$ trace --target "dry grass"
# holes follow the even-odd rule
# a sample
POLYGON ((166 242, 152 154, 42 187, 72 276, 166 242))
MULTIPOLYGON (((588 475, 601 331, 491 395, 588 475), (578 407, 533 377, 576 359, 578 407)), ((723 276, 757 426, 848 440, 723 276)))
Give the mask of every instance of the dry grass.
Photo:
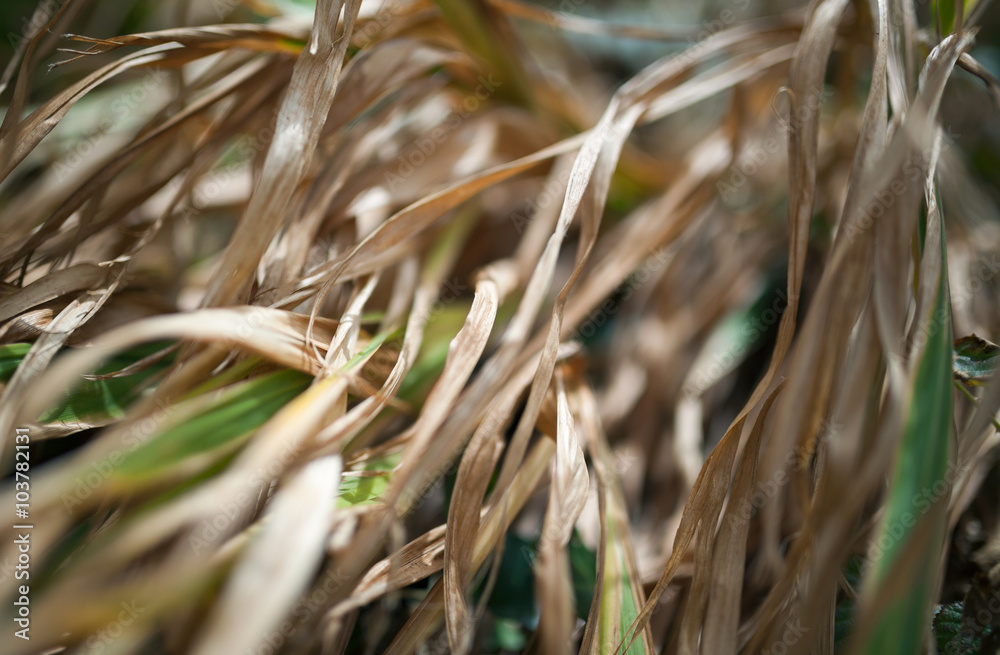
MULTIPOLYGON (((953 380, 953 339, 964 335, 1000 336, 997 286, 982 272, 1000 247, 997 209, 940 118, 947 85, 961 67, 983 101, 1000 103, 998 82, 970 53, 988 0, 930 14, 913 3, 821 1, 766 18, 740 14, 712 33, 608 23, 515 0, 317 1, 314 18, 278 15, 271 3, 161 3, 176 27, 141 34, 68 36, 98 10, 73 0, 42 4, 5 76, 7 109, 0 131, 0 336, 2 462, 12 472, 18 426, 31 433, 30 642, 16 638, 9 619, 0 640, 4 653, 479 652, 504 647, 530 652, 834 653, 936 652, 930 624, 934 607, 964 597, 967 616, 980 603, 992 612, 975 634, 985 645, 1000 626, 997 515, 975 509, 993 492, 1000 383, 988 382, 994 352, 986 345, 953 380), (645 42, 672 52, 618 83, 562 39, 569 34, 645 42), (534 592, 518 608, 532 617, 517 623, 498 610, 490 592, 519 582, 534 592), (62 64, 45 79, 39 69, 57 47, 62 64), (958 562, 978 566, 979 578, 948 572, 958 562), (594 578, 578 603, 588 552, 594 578), (538 543, 525 553, 509 552, 534 534, 538 543)), ((0 550, 5 613, 20 593, 16 545, 6 536, 0 550)), ((0 506, 14 508, 16 479, 7 478, 0 506)))

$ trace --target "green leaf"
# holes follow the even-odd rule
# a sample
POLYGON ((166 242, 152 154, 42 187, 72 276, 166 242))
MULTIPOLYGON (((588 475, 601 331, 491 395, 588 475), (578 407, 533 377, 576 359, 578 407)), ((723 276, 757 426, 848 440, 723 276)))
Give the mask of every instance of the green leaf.
POLYGON ((978 0, 932 0, 932 16, 938 16, 940 23, 942 35, 948 35, 954 31, 956 14, 955 9, 956 2, 963 2, 963 15, 967 17, 972 10, 977 5, 978 0))
POLYGON ((8 382, 23 359, 31 348, 31 344, 27 343, 15 343, 7 345, 0 346, 0 378, 4 383, 8 382))
POLYGON ((537 540, 529 541, 509 532, 505 538, 503 553, 494 587, 487 603, 488 609, 497 617, 533 628, 538 623, 539 615, 536 605, 533 578, 534 574, 533 570, 536 554, 537 540))
MULTIPOLYGON (((147 387, 145 383, 168 367, 173 361, 172 353, 132 374, 98 379, 85 379, 78 384, 55 405, 44 412, 37 420, 41 423, 69 423, 121 418, 127 406, 139 397, 147 387)), ((154 342, 136 347, 118 354, 110 359, 94 373, 100 377, 120 371, 170 346, 170 342, 154 342)), ((18 343, 0 347, 0 380, 8 382, 32 346, 28 343, 18 343)))
MULTIPOLYGON (((630 581, 628 575, 621 575, 622 590, 621 625, 624 629, 632 625, 638 615, 638 613, 634 599, 630 581)), ((628 655, 644 655, 644 635, 640 635, 631 645, 625 653, 628 655)), ((626 564, 624 558, 621 558, 621 565, 622 571, 626 570, 626 564)))
POLYGON ((568 547, 570 565, 577 612, 577 616, 582 619, 587 619, 597 581, 596 560, 596 553, 585 546, 579 536, 578 532, 574 528, 568 547))
POLYGON ((449 349, 450 339, 441 339, 428 346, 426 340, 422 347, 416 361, 401 382, 399 391, 397 395, 400 399, 410 403, 422 403, 444 367, 449 349))
POLYGON ((955 378, 972 385, 983 385, 991 378, 1000 360, 1000 347, 973 334, 956 340, 954 344, 954 358, 953 369, 955 378))
POLYGON ((260 376, 225 389, 211 405, 192 416, 180 414, 180 418, 158 435, 128 454, 116 470, 115 478, 141 478, 158 475, 189 458, 227 445, 257 429, 310 384, 312 377, 298 371, 284 370, 260 376))
POLYGON ((499 78, 495 91, 500 96, 514 101, 525 106, 532 106, 534 102, 531 89, 521 62, 503 33, 502 24, 495 23, 497 16, 488 8, 486 3, 463 0, 433 0, 440 10, 444 20, 470 51, 481 59, 487 70, 495 74, 499 78))
POLYGON ((522 650, 527 642, 521 624, 515 621, 507 619, 498 619, 493 624, 492 634, 490 636, 491 645, 495 645, 498 650, 518 652, 522 650))
POLYGON ((612 519, 608 521, 604 574, 602 582, 603 587, 597 627, 596 642, 599 646, 620 642, 631 643, 623 653, 627 655, 643 655, 645 651, 645 632, 633 633, 631 627, 638 614, 625 555, 625 546, 612 519))
POLYGON ((337 506, 341 508, 362 505, 368 505, 379 502, 381 496, 388 488, 391 481, 391 474, 398 464, 401 458, 402 450, 378 458, 372 459, 359 468, 344 472, 340 486, 340 491, 337 501, 337 506), (358 473, 366 473, 369 475, 358 475, 358 473))
POLYGON ((344 365, 342 370, 345 372, 349 371, 372 354, 390 337, 396 336, 402 333, 402 329, 398 328, 391 330, 385 330, 374 336, 368 344, 360 351, 356 354, 344 365))
POLYGON ((942 652, 956 652, 948 650, 949 646, 954 649, 957 645, 950 646, 951 642, 959 636, 962 624, 963 605, 960 600, 950 604, 938 606, 933 623, 933 627, 938 650, 942 652))
POLYGON ((906 554, 913 535, 918 529, 929 529, 927 545, 913 563, 907 592, 879 608, 874 630, 863 651, 872 655, 888 653, 907 654, 921 652, 924 632, 918 627, 927 625, 944 537, 946 513, 939 505, 948 500, 946 495, 933 491, 947 481, 952 413, 952 350, 951 317, 947 278, 947 261, 942 222, 941 245, 941 266, 935 298, 930 314, 936 320, 917 362, 907 417, 889 490, 888 503, 876 544, 888 544, 873 564, 870 583, 877 588, 887 584, 896 562, 906 554), (925 526, 925 521, 933 521, 933 525, 925 526))
MULTIPOLYGON (((505 538, 505 545, 498 575, 491 595, 486 604, 492 613, 501 619, 533 629, 538 625, 539 613, 535 601, 534 579, 538 540, 527 540, 509 532, 505 538)), ((568 546, 568 550, 577 617, 587 619, 596 582, 596 553, 585 546, 574 529, 568 546)))
POLYGON ((964 612, 964 604, 961 600, 938 607, 933 622, 933 629, 938 651, 950 655, 978 655, 981 651, 981 635, 962 629, 965 623, 964 612))

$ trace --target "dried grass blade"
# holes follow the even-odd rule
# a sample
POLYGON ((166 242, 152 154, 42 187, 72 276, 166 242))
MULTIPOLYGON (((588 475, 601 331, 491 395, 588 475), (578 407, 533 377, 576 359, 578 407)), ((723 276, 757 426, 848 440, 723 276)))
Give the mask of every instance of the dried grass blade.
POLYGON ((538 566, 536 570, 536 592, 541 611, 538 630, 540 646, 547 653, 569 653, 575 616, 575 605, 572 591, 570 567, 566 549, 569 543, 575 523, 584 509, 589 489, 589 477, 578 435, 570 409, 562 374, 558 370, 555 377, 557 405, 557 452, 552 465, 551 488, 540 540, 538 566))
MULTIPOLYGON (((581 653, 610 653, 625 637, 644 601, 642 582, 637 570, 627 506, 621 484, 616 471, 616 461, 602 428, 596 401, 590 388, 579 383, 572 391, 587 445, 593 461, 598 487, 598 507, 601 527, 597 566, 597 584, 580 649, 581 653)), ((654 652, 650 629, 645 626, 637 638, 638 643, 632 643, 626 652, 632 655, 654 652)))
POLYGON ((206 305, 229 305, 245 294, 256 266, 270 241, 287 219, 285 212, 310 163, 336 92, 351 33, 361 4, 360 0, 321 0, 316 5, 315 20, 309 41, 296 62, 278 117, 274 136, 265 158, 260 179, 250 198, 239 227, 225 250, 219 269, 226 273, 216 277, 206 297, 206 305), (342 8, 344 15, 343 34, 339 39, 334 37, 342 8))
MULTIPOLYGON (((518 512, 540 481, 556 449, 551 439, 543 439, 533 448, 519 470, 514 484, 510 485, 510 493, 502 500, 508 511, 498 512, 493 509, 486 520, 473 549, 472 567, 477 568, 484 563, 488 555, 496 546, 497 541, 502 537, 514 515, 518 512)), ((386 655, 402 655, 411 653, 428 640, 439 624, 444 610, 443 580, 439 580, 414 612, 386 651, 386 655)))
POLYGON ((325 544, 331 524, 336 491, 340 481, 341 461, 340 456, 330 456, 309 463, 282 486, 273 499, 263 519, 263 529, 249 545, 228 580, 202 634, 191 651, 197 655, 207 655, 223 652, 241 652, 258 647, 263 640, 282 620, 315 572, 325 551, 325 544), (268 589, 264 596, 259 593, 261 589, 268 589))

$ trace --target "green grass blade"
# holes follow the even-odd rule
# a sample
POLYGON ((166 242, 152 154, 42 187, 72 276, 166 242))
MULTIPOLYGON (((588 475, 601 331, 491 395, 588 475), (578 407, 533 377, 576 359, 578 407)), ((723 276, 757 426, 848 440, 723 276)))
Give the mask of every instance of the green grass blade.
POLYGON ((344 473, 341 480, 337 502, 337 508, 343 508, 362 505, 369 505, 377 503, 388 488, 392 479, 391 474, 400 462, 402 451, 396 451, 371 460, 360 467, 344 473))
MULTIPOLYGON (((638 615, 638 611, 634 599, 630 581, 627 574, 621 577, 622 583, 621 592, 622 596, 621 615, 621 624, 623 632, 627 632, 627 628, 632 625, 638 615)), ((626 651, 626 655, 644 655, 645 651, 644 642, 644 637, 641 633, 632 643, 626 651)), ((624 558, 621 558, 621 566, 623 571, 627 570, 624 558)))
POLYGON ((625 655, 643 655, 646 651, 644 640, 646 635, 641 631, 629 645, 632 638, 630 627, 638 615, 638 608, 635 600, 624 551, 624 547, 614 520, 609 516, 602 593, 596 642, 604 648, 614 649, 614 644, 624 643, 628 647, 621 651, 625 655))
MULTIPOLYGON (((85 379, 61 399, 59 403, 45 411, 37 420, 41 423, 66 423, 87 422, 109 418, 116 419, 124 417, 125 408, 140 396, 147 385, 147 381, 168 367, 175 357, 171 354, 152 363, 143 369, 128 375, 98 379, 85 379)), ((136 347, 114 356, 96 371, 96 375, 105 375, 122 370, 168 347, 170 343, 156 342, 136 347)), ((0 380, 8 382, 32 346, 28 343, 17 343, 0 347, 0 380)))
POLYGON ((189 458, 226 445, 258 428, 286 404, 306 388, 312 380, 311 376, 295 371, 285 370, 258 377, 225 390, 213 405, 192 416, 175 423, 154 438, 127 455, 114 474, 116 478, 132 479, 158 475, 189 458))
POLYGON ((18 366, 31 348, 31 344, 27 343, 15 343, 7 345, 0 346, 0 380, 6 382, 10 380, 18 366))
POLYGON ((502 97, 510 99, 530 107, 534 101, 523 67, 517 56, 508 45, 498 24, 492 23, 492 17, 486 3, 467 0, 435 0, 435 4, 439 7, 445 20, 463 40, 469 50, 479 56, 500 78, 495 90, 502 97))
POLYGON ((956 15, 955 6, 958 2, 962 2, 963 10, 963 15, 967 17, 977 4, 979 0, 932 0, 932 16, 938 16, 940 23, 942 35, 947 35, 954 31, 956 15))
POLYGON ((888 504, 876 545, 888 544, 874 564, 872 574, 875 589, 887 584, 893 567, 904 555, 915 532, 924 527, 922 521, 933 521, 931 536, 916 565, 906 570, 914 573, 905 595, 895 598, 881 611, 872 634, 864 646, 864 652, 874 655, 897 653, 901 655, 921 652, 925 632, 917 626, 927 626, 937 581, 946 514, 935 510, 935 505, 947 501, 947 493, 935 492, 946 480, 949 456, 952 409, 952 344, 950 303, 948 293, 944 237, 941 233, 942 264, 932 315, 936 321, 918 361, 910 405, 889 492, 888 504))

